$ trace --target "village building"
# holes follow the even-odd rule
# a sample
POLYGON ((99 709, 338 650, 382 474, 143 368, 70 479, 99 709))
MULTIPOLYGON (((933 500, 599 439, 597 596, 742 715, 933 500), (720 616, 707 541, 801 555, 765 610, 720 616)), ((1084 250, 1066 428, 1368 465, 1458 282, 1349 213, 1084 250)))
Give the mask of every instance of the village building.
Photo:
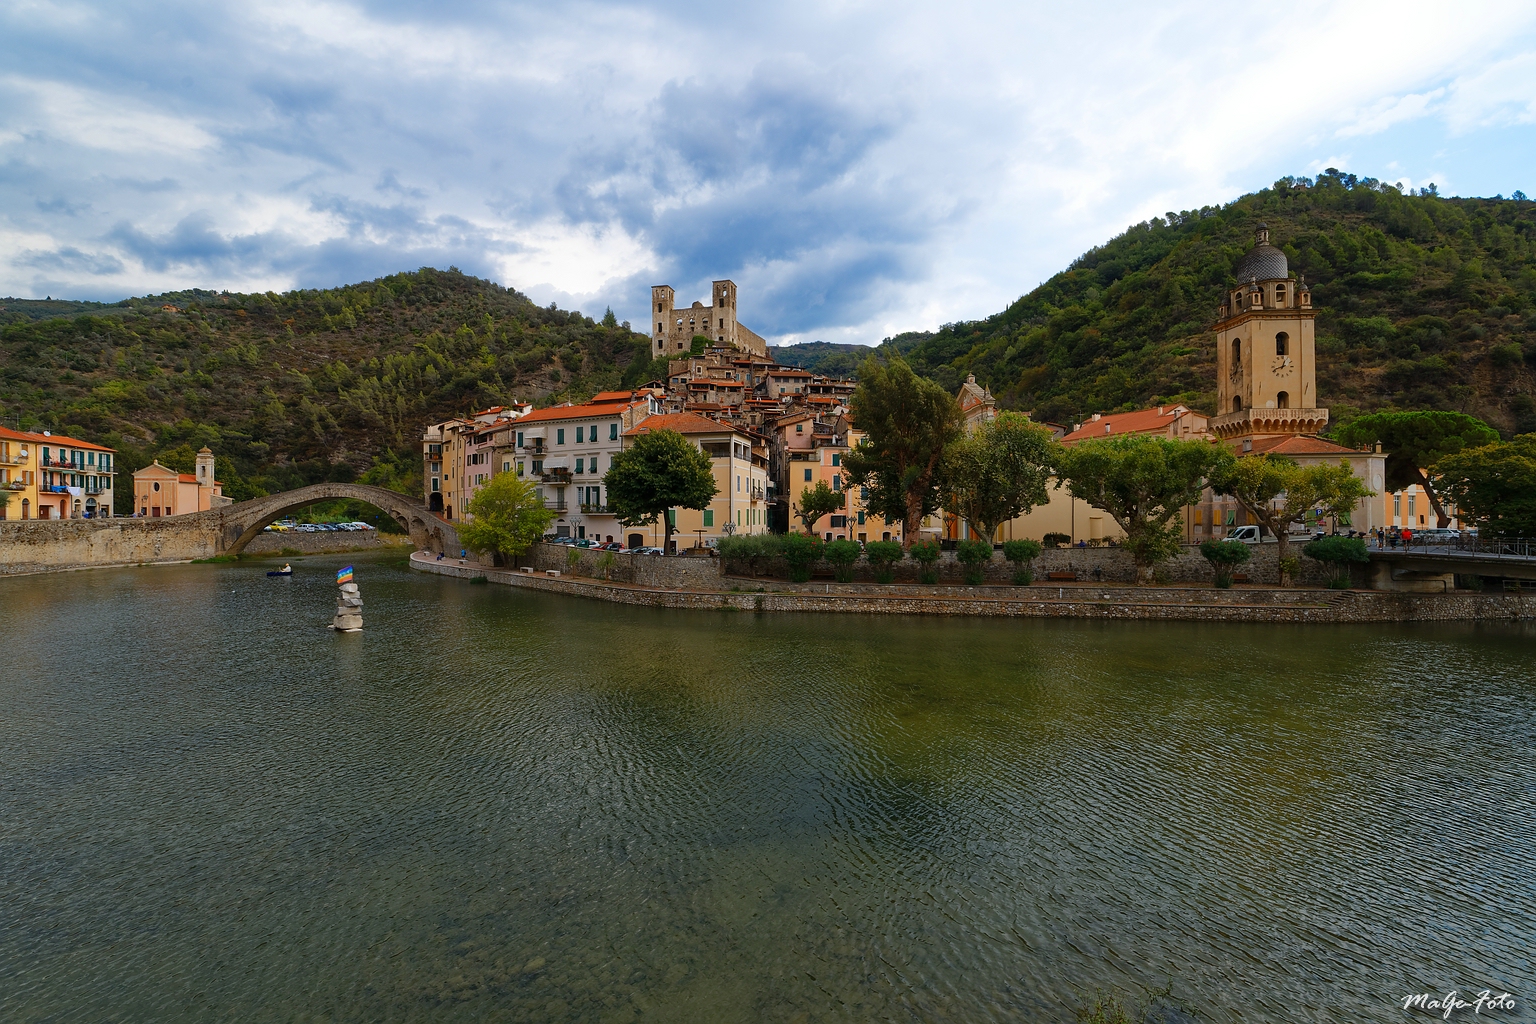
POLYGON ((0 519, 40 519, 107 518, 113 515, 114 449, 48 431, 26 432, 0 428, 0 485, 10 498, 0 509, 0 519))
POLYGON ((222 494, 222 483, 215 479, 215 455, 205 446, 196 455, 193 474, 186 474, 162 465, 156 460, 133 474, 135 515, 142 517, 155 518, 195 513, 225 506, 233 502, 222 494))
MULTIPOLYGON (((767 446, 744 429, 691 413, 650 415, 624 434, 628 442, 655 430, 674 430, 699 447, 710 459, 717 492, 704 509, 677 508, 666 513, 674 526, 673 545, 713 547, 723 536, 767 533, 770 495, 767 446)), ((659 546, 666 528, 659 522, 648 528, 628 528, 622 542, 628 547, 659 546)))

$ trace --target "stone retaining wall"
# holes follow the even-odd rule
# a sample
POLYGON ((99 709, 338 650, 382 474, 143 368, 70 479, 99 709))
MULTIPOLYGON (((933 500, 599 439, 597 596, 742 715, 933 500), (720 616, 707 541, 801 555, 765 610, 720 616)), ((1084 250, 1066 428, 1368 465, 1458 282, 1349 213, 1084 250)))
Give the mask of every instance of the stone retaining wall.
POLYGON ((288 549, 305 555, 370 550, 395 546, 410 546, 410 538, 403 534, 393 534, 375 530, 361 531, 309 533, 285 532, 263 533, 246 545, 243 554, 256 556, 279 555, 288 549))
POLYGON ((613 554, 613 562, 607 573, 608 580, 642 586, 669 588, 718 588, 721 580, 721 564, 719 559, 645 555, 616 552, 605 552, 553 544, 533 544, 527 553, 516 560, 515 568, 531 566, 542 572, 554 568, 565 574, 600 578, 604 575, 600 565, 603 554, 613 554), (578 552, 575 568, 571 567, 568 560, 572 552, 578 552))
POLYGON ((958 615, 1292 623, 1336 623, 1430 621, 1536 621, 1536 595, 1458 593, 1435 595, 1351 591, 1215 589, 1174 587, 1119 588, 1079 584, 1022 587, 902 586, 815 584, 792 587, 759 580, 762 589, 710 589, 680 590, 498 569, 436 558, 419 552, 411 556, 412 568, 463 578, 486 577, 488 581, 533 590, 629 604, 683 609, 767 612, 958 615))
MULTIPOLYGON (((1118 547, 1045 549, 1032 565, 1038 580, 1050 572, 1076 572, 1082 580, 1134 583, 1136 579, 1134 562, 1129 553, 1118 547)), ((1159 579, 1169 583, 1210 583, 1213 578, 1213 569, 1196 548, 1183 548, 1178 556, 1158 566, 1159 579)), ((1253 558, 1235 570, 1256 583, 1279 584, 1278 544, 1252 545, 1253 558)), ((1300 544, 1291 544, 1291 552, 1302 562, 1297 584, 1324 586, 1330 577, 1330 570, 1314 560, 1300 557, 1300 544)), ((986 568, 986 580, 1003 584, 1012 580, 1013 567, 998 550, 986 568)), ((953 551, 945 551, 938 564, 941 581, 962 581, 964 568, 953 551)), ((918 578, 919 565, 908 558, 895 565, 897 581, 915 582, 918 578)), ((762 571, 773 578, 788 579, 787 565, 780 559, 768 563, 762 571)), ((874 581, 873 569, 862 558, 855 566, 855 580, 874 581)), ((816 569, 816 578, 831 577, 832 567, 823 561, 816 569)), ((747 575, 748 569, 733 562, 725 568, 732 574, 747 575)), ((1364 577, 1357 568, 1356 584, 1363 583, 1364 577)))

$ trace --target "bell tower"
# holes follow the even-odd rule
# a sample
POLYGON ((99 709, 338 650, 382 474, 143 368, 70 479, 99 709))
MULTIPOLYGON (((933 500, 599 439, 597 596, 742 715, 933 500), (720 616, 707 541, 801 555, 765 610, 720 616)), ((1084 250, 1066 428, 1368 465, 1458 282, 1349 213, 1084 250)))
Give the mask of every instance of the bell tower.
POLYGON ((1220 438, 1233 438, 1320 433, 1328 425, 1328 409, 1317 407, 1314 320, 1310 292, 1304 281, 1291 279, 1285 253, 1270 243, 1267 225, 1259 224, 1254 247, 1240 259, 1235 272, 1237 283, 1222 303, 1216 326, 1218 414, 1210 420, 1210 430, 1220 438))

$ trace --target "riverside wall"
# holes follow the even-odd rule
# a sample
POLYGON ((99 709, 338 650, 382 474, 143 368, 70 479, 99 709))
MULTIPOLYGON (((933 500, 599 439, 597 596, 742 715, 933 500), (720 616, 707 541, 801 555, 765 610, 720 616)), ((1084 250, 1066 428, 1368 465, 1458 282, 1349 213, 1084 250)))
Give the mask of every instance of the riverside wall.
POLYGON ((393 534, 375 530, 361 531, 310 533, 289 532, 261 534, 247 544, 242 555, 263 556, 295 553, 303 555, 365 551, 387 548, 411 546, 410 538, 403 534, 393 534))
MULTIPOLYGON (((543 592, 636 605, 684 609, 766 612, 951 615, 1109 619, 1185 620, 1219 622, 1319 623, 1466 621, 1536 621, 1536 595, 1508 593, 1484 594, 1458 592, 1440 595, 1387 592, 1290 589, 1233 590, 1171 586, 1125 587, 1087 583, 1011 586, 901 585, 813 583, 793 586, 775 581, 716 577, 709 588, 645 585, 507 569, 492 568, 457 559, 443 559, 418 552, 411 556, 412 568, 462 578, 483 577, 489 582, 543 592)), ((692 560, 666 558, 656 562, 680 563, 692 560)))

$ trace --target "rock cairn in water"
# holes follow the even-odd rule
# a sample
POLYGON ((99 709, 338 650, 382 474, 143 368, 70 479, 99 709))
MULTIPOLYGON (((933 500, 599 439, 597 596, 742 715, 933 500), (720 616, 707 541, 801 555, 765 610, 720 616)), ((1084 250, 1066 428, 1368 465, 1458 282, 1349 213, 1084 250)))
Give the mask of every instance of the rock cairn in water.
POLYGON ((357 584, 352 582, 341 584, 334 618, 330 628, 340 631, 354 632, 362 629, 362 602, 357 584))

